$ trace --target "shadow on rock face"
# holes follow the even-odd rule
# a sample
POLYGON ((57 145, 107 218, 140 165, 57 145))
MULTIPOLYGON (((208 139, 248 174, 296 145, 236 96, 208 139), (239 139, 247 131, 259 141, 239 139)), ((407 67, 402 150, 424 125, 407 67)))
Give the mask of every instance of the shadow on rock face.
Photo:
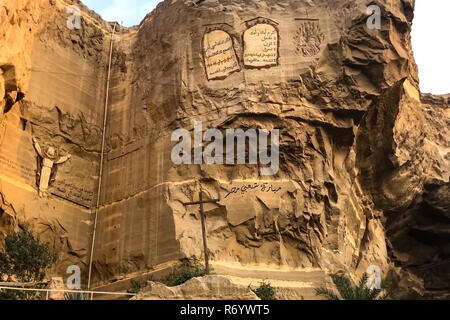
POLYGON ((21 89, 17 87, 16 74, 14 65, 8 63, 4 64, 0 64, 0 100, 1 112, 5 113, 9 112, 14 104, 20 101, 24 98, 25 94, 19 90, 21 89))

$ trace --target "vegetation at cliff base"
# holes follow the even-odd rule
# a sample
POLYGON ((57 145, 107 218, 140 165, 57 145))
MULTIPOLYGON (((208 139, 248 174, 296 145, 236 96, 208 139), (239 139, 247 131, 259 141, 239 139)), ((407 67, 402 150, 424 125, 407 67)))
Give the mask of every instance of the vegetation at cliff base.
POLYGON ((133 293, 137 294, 138 293, 145 287, 146 283, 145 281, 141 281, 132 279, 130 282, 130 287, 127 291, 127 293, 133 293))
POLYGON ((386 281, 382 282, 381 289, 371 289, 367 287, 368 275, 365 273, 360 280, 358 284, 353 284, 348 276, 341 274, 331 274, 330 276, 337 289, 338 293, 323 287, 317 288, 315 289, 316 295, 323 297, 329 300, 383 300, 392 299, 394 296, 386 281))
POLYGON ((160 281, 168 286, 175 286, 180 285, 195 277, 201 277, 205 275, 205 271, 203 266, 198 263, 191 263, 187 261, 183 261, 181 265, 175 269, 173 273, 160 281))
POLYGON ((81 292, 66 292, 64 295, 64 299, 67 300, 88 300, 88 298, 86 294, 81 292))
POLYGON ((182 264, 175 268, 173 272, 169 275, 159 280, 154 280, 151 276, 146 279, 148 281, 131 279, 129 289, 127 289, 127 293, 133 293, 137 294, 146 286, 146 282, 149 281, 154 281, 162 283, 167 286, 171 287, 180 285, 195 277, 200 277, 205 276, 205 270, 203 266, 199 263, 195 262, 193 263, 186 260, 182 262, 182 264))
MULTIPOLYGON (((57 254, 51 252, 48 245, 41 243, 39 239, 34 237, 32 233, 27 231, 22 231, 8 235, 5 240, 5 249, 2 253, 0 250, 0 279, 2 280, 26 283, 38 283, 44 279, 46 270, 56 262, 57 258, 57 254)), ((0 299, 31 299, 37 295, 32 291, 25 292, 8 290, 0 290, 0 299)))
POLYGON ((257 289, 253 290, 252 288, 252 291, 262 300, 276 300, 276 297, 275 292, 273 288, 270 283, 263 281, 257 289))

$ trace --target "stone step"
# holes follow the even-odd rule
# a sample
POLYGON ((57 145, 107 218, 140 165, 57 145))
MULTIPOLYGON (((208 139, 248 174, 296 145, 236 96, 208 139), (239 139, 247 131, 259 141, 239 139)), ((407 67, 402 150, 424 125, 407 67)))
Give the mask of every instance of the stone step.
MULTIPOLYGON (((320 298, 315 295, 315 288, 324 286, 330 288, 334 287, 329 277, 323 270, 317 269, 299 269, 293 270, 272 268, 257 266, 245 266, 221 262, 211 262, 212 273, 229 277, 234 283, 246 286, 251 286, 254 290, 263 281, 269 282, 275 291, 278 300, 316 300, 320 298)), ((156 270, 144 274, 132 275, 124 279, 102 286, 96 287, 94 291, 119 292, 126 292, 131 284, 131 280, 145 281, 150 276, 156 279, 168 274, 173 270, 174 264, 159 266, 156 270)), ((94 296, 94 300, 127 300, 131 297, 124 296, 107 295, 98 294, 94 296)))
MULTIPOLYGON (((159 279, 164 277, 168 275, 173 272, 174 268, 180 263, 176 262, 170 262, 155 266, 153 269, 148 272, 132 274, 128 275, 126 278, 120 279, 114 282, 98 286, 93 289, 93 291, 110 292, 126 292, 131 286, 131 280, 145 282, 149 279, 159 279)), ((122 296, 102 294, 94 294, 94 300, 126 300, 130 299, 130 296, 122 296)))
POLYGON ((234 282, 246 286, 250 285, 253 289, 257 288, 262 281, 268 282, 274 288, 277 298, 283 300, 314 300, 321 299, 315 295, 315 288, 320 287, 325 287, 332 288, 333 286, 330 278, 323 270, 317 269, 292 270, 284 269, 277 269, 255 266, 243 266, 232 264, 217 262, 212 262, 211 265, 214 273, 227 276, 234 282))

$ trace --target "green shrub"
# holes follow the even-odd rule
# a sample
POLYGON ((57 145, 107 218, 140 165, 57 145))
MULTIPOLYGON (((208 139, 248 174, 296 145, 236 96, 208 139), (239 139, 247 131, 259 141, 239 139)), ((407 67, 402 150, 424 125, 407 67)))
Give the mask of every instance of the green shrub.
POLYGON ((14 290, 2 290, 4 289, 0 290, 0 300, 22 300, 26 298, 24 292, 14 290))
POLYGON ((324 297, 329 300, 385 300, 394 298, 394 294, 387 282, 383 281, 381 285, 381 289, 369 289, 366 284, 368 279, 368 275, 364 274, 357 285, 354 285, 348 276, 340 274, 331 274, 330 276, 339 294, 338 294, 333 291, 323 287, 315 289, 316 295, 324 297))
POLYGON ((65 300, 88 300, 87 295, 85 293, 77 292, 66 292, 64 295, 65 300))
POLYGON ((145 286, 145 282, 143 281, 134 280, 132 279, 130 283, 130 287, 127 291, 127 293, 137 293, 141 291, 145 286))
MULTIPOLYGON (((8 235, 5 240, 5 251, 0 253, 0 280, 5 278, 9 281, 15 281, 27 283, 32 282, 39 282, 44 279, 46 270, 56 262, 58 256, 54 253, 51 253, 48 244, 42 244, 39 239, 34 237, 32 233, 27 231, 22 231, 8 235)), ((22 291, 2 290, 0 293, 0 299, 36 299, 38 295, 35 291, 22 291)))
POLYGON ((202 265, 196 263, 192 264, 185 260, 172 274, 160 281, 168 286, 175 286, 180 285, 191 279, 195 277, 200 277, 205 275, 205 271, 202 265))
POLYGON ((262 281, 264 282, 261 282, 259 287, 255 290, 252 289, 253 292, 262 300, 276 300, 276 297, 275 292, 273 288, 269 282, 262 281))

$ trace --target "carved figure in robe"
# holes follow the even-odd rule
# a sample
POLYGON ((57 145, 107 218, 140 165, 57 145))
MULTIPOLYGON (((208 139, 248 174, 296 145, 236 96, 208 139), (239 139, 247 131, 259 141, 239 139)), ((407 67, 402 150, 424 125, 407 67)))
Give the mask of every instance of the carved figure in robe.
POLYGON ((70 159, 71 155, 69 154, 65 156, 60 157, 57 152, 53 147, 48 147, 47 149, 43 150, 35 138, 33 139, 34 146, 38 154, 37 179, 37 184, 39 188, 39 196, 43 197, 42 196, 47 193, 48 188, 51 183, 55 180, 57 165, 65 162, 70 159))

